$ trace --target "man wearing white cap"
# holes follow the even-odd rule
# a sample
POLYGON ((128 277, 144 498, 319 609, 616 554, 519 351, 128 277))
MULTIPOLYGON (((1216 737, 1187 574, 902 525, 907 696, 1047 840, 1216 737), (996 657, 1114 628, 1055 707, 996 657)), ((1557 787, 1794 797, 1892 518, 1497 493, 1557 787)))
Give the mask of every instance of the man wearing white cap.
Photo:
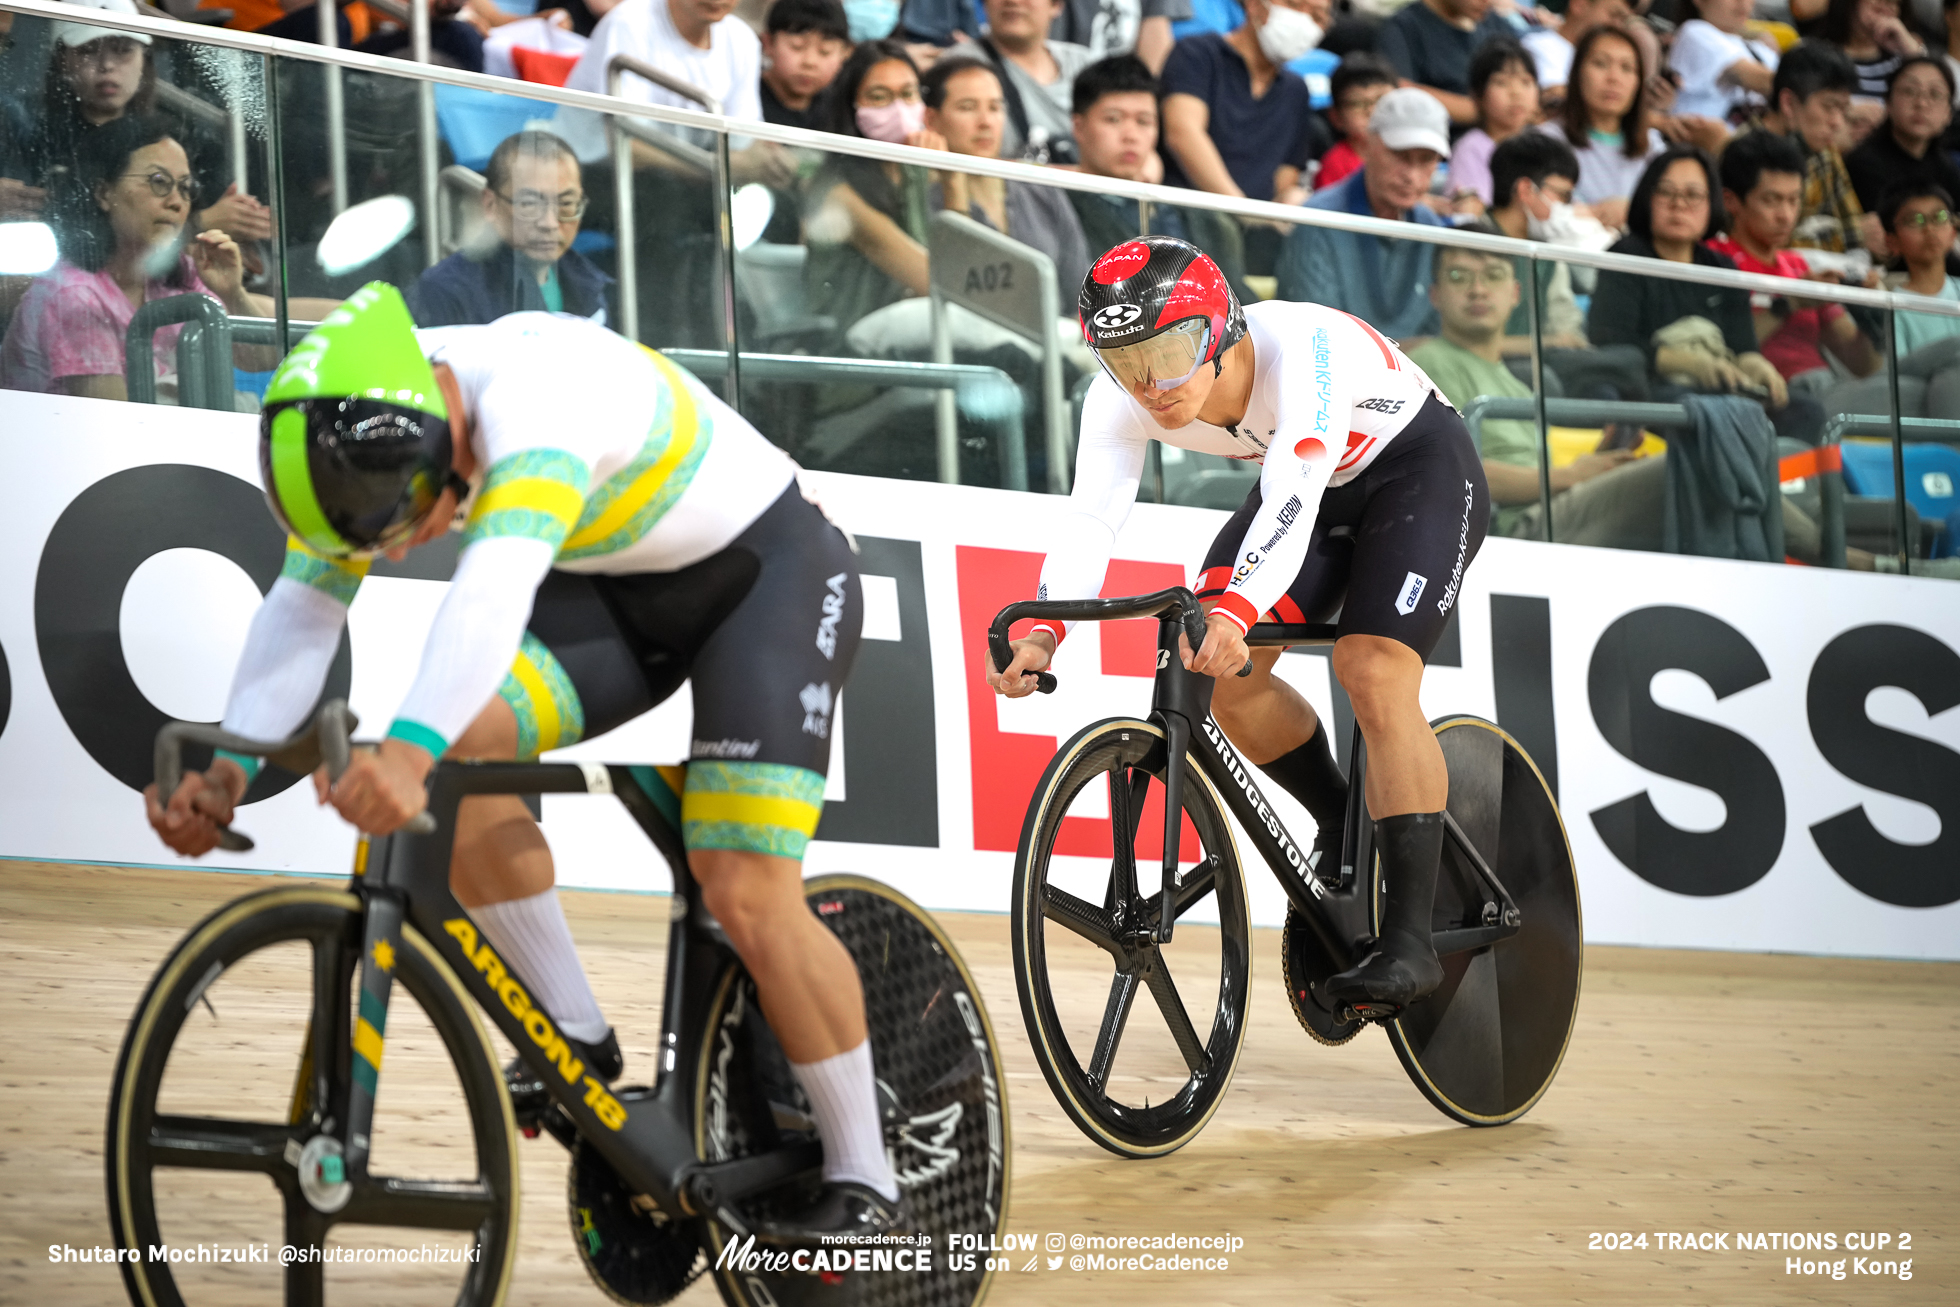
MULTIPOLYGON (((1396 338, 1432 334, 1434 312, 1427 299, 1433 251, 1427 244, 1300 225, 1287 238, 1276 270, 1280 299, 1317 301, 1356 315, 1386 335, 1396 338)), ((1372 113, 1363 152, 1363 168, 1340 183, 1316 193, 1304 207, 1444 227, 1448 222, 1424 205, 1437 164, 1450 156, 1449 114, 1436 98, 1417 88, 1405 87, 1383 95, 1372 113)))

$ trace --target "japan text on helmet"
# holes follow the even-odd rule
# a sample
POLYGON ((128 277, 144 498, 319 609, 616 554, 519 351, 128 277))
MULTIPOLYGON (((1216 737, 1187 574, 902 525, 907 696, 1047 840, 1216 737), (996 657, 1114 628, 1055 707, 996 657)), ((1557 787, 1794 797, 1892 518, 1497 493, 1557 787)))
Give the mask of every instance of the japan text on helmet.
POLYGON ((269 506, 287 531, 315 553, 334 558, 373 556, 406 541, 451 481, 452 439, 447 404, 413 333, 415 327, 399 291, 383 282, 371 282, 333 311, 284 358, 268 385, 261 423, 260 464, 269 506))
POLYGON ((1243 311, 1219 267, 1197 247, 1174 237, 1149 236, 1114 247, 1094 263, 1083 283, 1078 308, 1085 337, 1113 379, 1128 390, 1146 384, 1165 391, 1183 384, 1207 361, 1220 368, 1224 352, 1245 336, 1243 311))

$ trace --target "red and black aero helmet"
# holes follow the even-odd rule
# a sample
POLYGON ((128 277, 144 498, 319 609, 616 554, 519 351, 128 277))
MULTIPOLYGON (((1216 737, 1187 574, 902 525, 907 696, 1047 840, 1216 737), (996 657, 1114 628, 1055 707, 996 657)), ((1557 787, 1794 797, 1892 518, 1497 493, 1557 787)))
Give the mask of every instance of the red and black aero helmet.
POLYGON ((1165 391, 1184 384, 1206 361, 1220 368, 1224 352, 1243 338, 1246 328, 1242 309, 1218 266, 1197 247, 1174 237, 1153 235, 1119 245, 1098 258, 1083 282, 1078 307, 1085 338, 1114 380, 1127 389, 1148 384, 1165 391))

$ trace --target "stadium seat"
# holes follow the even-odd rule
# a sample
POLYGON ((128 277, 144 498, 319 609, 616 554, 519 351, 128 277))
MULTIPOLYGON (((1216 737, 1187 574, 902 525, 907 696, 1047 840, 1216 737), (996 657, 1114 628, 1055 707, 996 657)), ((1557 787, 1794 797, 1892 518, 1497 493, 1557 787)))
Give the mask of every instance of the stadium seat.
POLYGON ((440 132, 449 145, 456 163, 478 172, 483 172, 495 147, 504 139, 534 123, 549 128, 554 108, 550 103, 521 97, 439 84, 435 88, 436 113, 440 132))

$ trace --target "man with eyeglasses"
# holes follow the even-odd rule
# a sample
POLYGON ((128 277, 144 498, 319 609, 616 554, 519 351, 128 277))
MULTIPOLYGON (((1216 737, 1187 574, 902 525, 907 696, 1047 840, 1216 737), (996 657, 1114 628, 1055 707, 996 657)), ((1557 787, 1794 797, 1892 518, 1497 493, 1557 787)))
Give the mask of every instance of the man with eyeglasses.
POLYGON ((485 223, 477 238, 421 275, 406 295, 417 325, 428 327, 490 322, 509 313, 539 310, 568 313, 611 326, 613 280, 572 247, 587 205, 578 161, 567 143, 548 132, 535 130, 516 133, 499 144, 489 160, 481 201, 485 223))

